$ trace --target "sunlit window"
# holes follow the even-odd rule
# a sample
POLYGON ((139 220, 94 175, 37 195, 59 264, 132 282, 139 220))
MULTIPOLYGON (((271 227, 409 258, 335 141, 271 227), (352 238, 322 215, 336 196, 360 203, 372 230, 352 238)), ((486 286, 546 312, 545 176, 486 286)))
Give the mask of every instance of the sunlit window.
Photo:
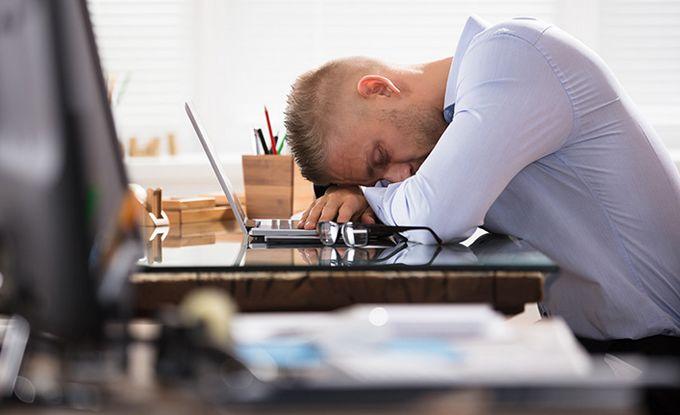
POLYGON ((680 16, 680 3, 676 1, 606 0, 595 2, 584 0, 467 1, 459 0, 408 1, 404 0, 308 0, 286 1, 262 0, 129 0, 90 0, 91 10, 105 70, 126 86, 115 110, 122 142, 134 134, 142 138, 171 132, 178 133, 181 151, 192 152, 199 150, 184 117, 181 103, 187 98, 193 99, 219 150, 224 153, 250 152, 252 127, 263 126, 263 105, 269 106, 275 128, 281 128, 286 93, 296 75, 331 58, 350 55, 370 55, 401 63, 415 63, 452 55, 467 15, 474 13, 492 23, 515 16, 533 16, 554 22, 599 52, 659 132, 666 145, 680 151, 680 16))

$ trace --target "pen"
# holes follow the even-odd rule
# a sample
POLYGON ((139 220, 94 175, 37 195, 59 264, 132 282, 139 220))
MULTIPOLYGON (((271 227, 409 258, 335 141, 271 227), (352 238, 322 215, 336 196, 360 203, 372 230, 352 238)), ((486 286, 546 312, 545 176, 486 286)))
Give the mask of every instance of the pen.
POLYGON ((260 148, 260 144, 258 143, 259 139, 258 132, 257 134, 257 129, 254 128, 253 130, 254 136, 254 141, 255 153, 256 155, 260 155, 261 153, 260 148))
POLYGON ((261 144, 263 148, 264 153, 267 154, 271 154, 266 145, 266 140, 265 142, 264 136, 261 129, 257 129, 257 133, 261 144))
POLYGON ((276 154, 276 144, 270 121, 270 119, 266 105, 264 108, 267 126, 270 137, 271 143, 271 154, 277 155, 276 154))

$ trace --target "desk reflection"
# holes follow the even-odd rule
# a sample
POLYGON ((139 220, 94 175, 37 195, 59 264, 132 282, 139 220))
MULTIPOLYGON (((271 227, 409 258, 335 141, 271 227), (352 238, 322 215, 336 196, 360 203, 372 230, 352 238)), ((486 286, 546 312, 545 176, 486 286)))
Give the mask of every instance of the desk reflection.
POLYGON ((169 232, 150 231, 147 235, 147 248, 144 256, 139 263, 141 270, 176 268, 192 269, 203 268, 229 268, 233 270, 248 270, 254 267, 297 269, 324 268, 399 268, 440 269, 473 268, 498 270, 553 271, 557 268, 549 258, 522 241, 503 235, 483 233, 465 244, 429 245, 402 242, 394 246, 351 248, 340 246, 327 247, 322 245, 267 245, 244 240, 241 234, 228 225, 170 228, 169 232))
POLYGON ((350 248, 343 245, 333 246, 302 246, 298 247, 282 246, 251 246, 245 253, 244 266, 286 265, 329 268, 374 267, 378 268, 393 267, 412 267, 424 269, 435 269, 464 266, 475 267, 518 268, 539 267, 556 269, 553 263, 545 256, 527 244, 504 235, 490 234, 483 234, 468 246, 462 244, 438 245, 426 245, 403 242, 395 246, 387 247, 374 247, 350 248))
POLYGON ((310 266, 349 267, 360 265, 377 265, 429 266, 437 264, 470 264, 477 263, 477 258, 469 248, 462 245, 432 246, 416 244, 401 243, 393 247, 379 248, 350 248, 342 246, 332 247, 297 248, 297 253, 304 262, 310 266))

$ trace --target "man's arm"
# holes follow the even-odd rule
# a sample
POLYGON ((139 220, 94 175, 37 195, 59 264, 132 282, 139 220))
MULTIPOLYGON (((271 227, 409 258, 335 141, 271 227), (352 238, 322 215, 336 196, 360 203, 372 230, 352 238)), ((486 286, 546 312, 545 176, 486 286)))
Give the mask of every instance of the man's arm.
MULTIPOLYGON (((573 116, 571 103, 559 80, 544 56, 531 44, 520 38, 507 34, 497 34, 472 45, 465 56, 460 70, 455 116, 429 156, 415 175, 399 183, 391 184, 385 188, 364 188, 364 194, 379 219, 390 225, 417 225, 431 227, 445 242, 465 239, 481 224, 488 209, 516 174, 530 163, 559 149, 571 133, 573 116)), ((411 232, 408 239, 431 244, 433 239, 425 232, 411 232)))

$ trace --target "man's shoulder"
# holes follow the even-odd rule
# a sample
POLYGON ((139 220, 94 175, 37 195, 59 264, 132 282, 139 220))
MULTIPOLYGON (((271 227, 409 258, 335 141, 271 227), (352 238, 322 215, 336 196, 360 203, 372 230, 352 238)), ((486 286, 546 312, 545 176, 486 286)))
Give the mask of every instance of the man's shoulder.
POLYGON ((517 17, 496 24, 487 28, 484 32, 480 33, 474 40, 474 43, 482 42, 485 40, 490 39, 496 36, 502 36, 507 35, 519 38, 533 45, 538 41, 545 31, 554 24, 532 17, 517 17))

